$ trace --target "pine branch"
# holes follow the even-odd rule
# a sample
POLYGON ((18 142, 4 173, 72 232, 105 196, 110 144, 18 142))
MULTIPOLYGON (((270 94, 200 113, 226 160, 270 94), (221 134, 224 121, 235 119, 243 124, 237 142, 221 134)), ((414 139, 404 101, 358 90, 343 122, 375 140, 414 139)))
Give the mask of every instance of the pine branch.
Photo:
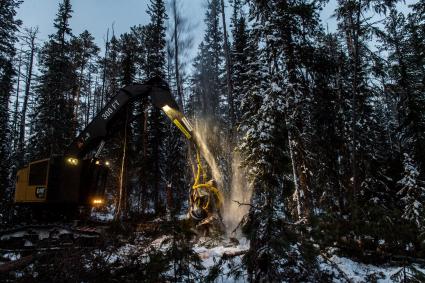
POLYGON ((256 209, 259 209, 259 207, 249 203, 243 203, 236 200, 231 200, 236 203, 237 203, 239 207, 244 206, 249 206, 256 209))

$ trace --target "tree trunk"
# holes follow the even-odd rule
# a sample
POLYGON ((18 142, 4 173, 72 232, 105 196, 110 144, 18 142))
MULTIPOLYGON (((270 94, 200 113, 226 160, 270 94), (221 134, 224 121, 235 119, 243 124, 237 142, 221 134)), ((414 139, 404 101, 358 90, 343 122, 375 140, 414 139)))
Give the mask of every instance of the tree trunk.
POLYGON ((36 49, 35 44, 36 36, 38 32, 38 28, 29 31, 29 35, 30 53, 29 60, 27 68, 27 74, 25 90, 24 99, 21 112, 20 129, 19 135, 18 150, 17 149, 18 155, 18 165, 21 166, 23 165, 24 157, 25 129, 26 123, 26 114, 28 106, 28 102, 30 94, 32 78, 33 70, 33 65, 34 57, 36 49))
POLYGON ((100 108, 102 108, 104 103, 105 95, 106 74, 107 66, 107 60, 109 45, 109 27, 107 30, 107 33, 105 45, 105 50, 103 66, 102 82, 101 97, 100 108))
POLYGON ((81 89, 83 81, 84 72, 85 66, 85 62, 82 62, 80 69, 80 74, 79 76, 77 89, 76 96, 76 103, 74 111, 74 130, 76 134, 78 131, 78 114, 80 103, 80 97, 81 89))
POLYGON ((19 59, 18 68, 17 79, 16 94, 14 111, 12 124, 13 134, 13 147, 15 153, 16 149, 19 142, 19 138, 17 133, 18 129, 18 119, 19 101, 20 85, 21 75, 22 55, 22 49, 19 54, 19 59))
POLYGON ((179 100, 179 105, 183 111, 184 108, 184 103, 183 98, 181 81, 180 74, 179 50, 178 29, 180 24, 178 16, 177 5, 176 0, 172 1, 172 6, 174 17, 174 60, 175 70, 175 74, 177 93, 179 100))

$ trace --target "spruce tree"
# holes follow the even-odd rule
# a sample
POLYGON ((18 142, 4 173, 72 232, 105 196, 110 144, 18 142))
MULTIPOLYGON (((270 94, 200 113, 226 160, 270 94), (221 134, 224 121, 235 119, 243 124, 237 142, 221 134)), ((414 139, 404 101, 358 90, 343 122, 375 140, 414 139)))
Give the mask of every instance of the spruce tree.
POLYGON ((17 7, 23 2, 19 0, 7 0, 1 2, 0 7, 0 186, 4 188, 0 194, 0 201, 8 201, 10 191, 8 191, 9 187, 11 184, 10 176, 11 164, 10 139, 9 116, 9 101, 13 88, 15 72, 14 65, 14 57, 16 52, 15 45, 17 38, 16 34, 21 23, 20 20, 15 19, 17 7))
MULTIPOLYGON (((314 177, 312 181, 313 190, 313 207, 322 211, 312 217, 320 217, 324 224, 329 219, 337 227, 346 212, 347 201, 346 192, 349 185, 348 181, 350 177, 350 157, 346 141, 344 138, 346 130, 344 121, 347 121, 347 104, 345 103, 347 94, 347 86, 342 78, 347 71, 348 67, 347 59, 337 35, 320 33, 317 37, 317 45, 310 66, 310 71, 312 75, 312 88, 313 94, 312 98, 311 121, 306 131, 311 134, 306 146, 309 151, 308 158, 312 159, 312 171, 314 177)), ((338 236, 339 229, 337 228, 330 235, 338 236)))
POLYGON ((30 153, 32 158, 45 158, 53 154, 59 154, 63 152, 64 148, 71 143, 76 133, 72 123, 74 115, 74 109, 75 103, 73 90, 76 79, 76 72, 71 60, 71 46, 69 40, 72 34, 69 26, 72 10, 70 0, 65 0, 59 4, 59 9, 53 26, 57 29, 55 34, 50 35, 49 41, 45 43, 41 51, 39 64, 41 74, 38 79, 36 107, 32 118, 34 125, 34 133, 30 140, 30 153))
POLYGON ((286 199, 294 190, 288 177, 292 175, 296 190, 296 196, 304 199, 297 199, 299 208, 297 217, 301 218, 308 215, 311 208, 309 202, 309 183, 301 183, 303 174, 308 174, 311 169, 303 155, 304 141, 301 136, 308 118, 302 115, 308 106, 309 91, 308 82, 299 70, 306 67, 306 59, 309 55, 307 35, 313 36, 317 25, 317 11, 318 7, 308 1, 251 1, 250 6, 250 17, 257 20, 252 27, 255 37, 261 40, 257 43, 259 50, 259 73, 251 75, 259 77, 259 84, 251 95, 258 106, 250 116, 250 124, 244 125, 245 135, 241 145, 244 161, 253 184, 253 194, 247 229, 250 231, 251 247, 247 256, 248 270, 252 280, 262 280, 271 281, 286 278, 293 268, 299 270, 297 280, 304 280, 308 274, 307 270, 279 259, 284 258, 296 248, 289 245, 290 240, 283 235, 289 230, 282 224, 290 220, 286 199))
POLYGON ((402 211, 401 217, 407 220, 421 230, 425 229, 423 221, 425 213, 425 203, 424 146, 425 139, 424 132, 424 118, 422 113, 425 109, 425 97, 423 93, 423 78, 425 73, 423 68, 424 56, 419 51, 423 46, 424 35, 421 27, 425 26, 422 14, 423 2, 420 2, 413 6, 413 12, 409 14, 408 19, 402 14, 392 9, 386 21, 386 28, 380 35, 383 41, 384 48, 389 51, 388 61, 389 67, 388 76, 392 83, 387 83, 386 87, 391 95, 395 95, 397 102, 396 106, 398 127, 397 136, 400 154, 399 161, 402 165, 403 170, 398 185, 399 190, 397 195, 401 200, 399 204, 402 211))
POLYGON ((232 27, 233 43, 231 47, 232 69, 233 95, 235 106, 235 111, 236 124, 238 124, 242 115, 240 107, 241 103, 241 95, 244 91, 247 81, 247 74, 248 70, 247 65, 248 60, 247 58, 248 54, 247 50, 248 46, 248 30, 245 16, 239 0, 235 0, 233 6, 233 13, 231 21, 232 27))
MULTIPOLYGON (((344 151, 348 149, 350 155, 349 162, 350 170, 344 168, 344 172, 350 172, 344 175, 341 183, 345 185, 346 204, 344 217, 347 221, 343 233, 346 233, 352 248, 359 248, 353 239, 356 235, 362 239, 379 237, 380 232, 391 226, 391 221, 382 216, 390 213, 393 209, 391 197, 395 192, 393 179, 384 177, 394 173, 389 168, 388 164, 392 164, 395 155, 386 153, 392 148, 385 137, 387 122, 384 117, 382 108, 383 104, 378 106, 377 101, 384 101, 385 95, 382 91, 382 86, 371 83, 378 74, 379 65, 381 61, 376 53, 370 51, 368 44, 369 39, 375 27, 367 18, 360 16, 371 9, 382 15, 393 5, 395 1, 387 1, 383 3, 379 1, 338 1, 338 7, 336 11, 338 22, 338 32, 343 41, 343 50, 347 57, 347 67, 341 77, 341 84, 348 91, 342 101, 346 112, 343 118, 344 151)), ((344 164, 348 161, 344 155, 344 164)))
MULTIPOLYGON (((119 131, 122 142, 122 147, 126 147, 126 155, 122 157, 124 171, 122 177, 123 178, 121 187, 122 191, 120 194, 121 198, 119 201, 119 209, 121 209, 122 215, 126 217, 131 208, 129 207, 130 201, 130 194, 132 185, 129 180, 133 173, 132 164, 138 156, 136 155, 132 155, 133 141, 134 138, 132 128, 133 124, 140 121, 135 121, 131 123, 133 119, 134 105, 127 105, 123 110, 118 120, 123 122, 121 128, 123 128, 119 131)), ((119 77, 121 87, 122 86, 127 86, 134 82, 136 71, 136 60, 137 42, 132 33, 125 33, 121 35, 119 42, 119 48, 120 52, 119 59, 121 67, 121 73, 119 77)))
POLYGON ((116 36, 112 34, 112 37, 108 45, 108 51, 110 51, 106 54, 105 63, 105 76, 106 84, 104 97, 105 103, 111 99, 118 91, 120 87, 119 82, 119 76, 122 67, 119 61, 119 42, 116 36))
MULTIPOLYGON (((161 114, 161 110, 149 105, 146 110, 146 125, 143 130, 145 149, 146 154, 143 163, 144 176, 144 181, 146 185, 145 192, 149 192, 152 197, 153 208, 156 213, 160 213, 165 211, 164 201, 164 181, 163 170, 165 163, 163 152, 165 123, 165 117, 161 114)), ((143 70, 147 78, 158 76, 165 79, 166 71, 166 45, 165 22, 167 18, 164 1, 162 0, 151 0, 147 12, 150 16, 150 21, 145 30, 145 42, 146 58, 143 70)))
POLYGON ((73 66, 76 71, 76 81, 74 82, 73 95, 76 104, 73 115, 75 131, 78 132, 84 124, 84 117, 83 113, 85 113, 84 109, 87 105, 88 95, 91 90, 91 86, 89 83, 92 77, 92 71, 96 68, 95 63, 100 49, 94 42, 94 38, 86 29, 78 36, 73 38, 70 43, 71 47, 71 58, 73 66))
POLYGON ((167 17, 164 1, 160 0, 150 0, 147 12, 150 17, 150 22, 147 29, 146 44, 147 56, 145 69, 146 75, 149 78, 156 76, 165 77, 166 55, 166 35, 165 33, 166 29, 165 24, 167 17))
POLYGON ((224 114, 221 108, 221 103, 224 99, 223 84, 223 75, 224 71, 223 64, 223 36, 220 24, 220 0, 211 0, 208 3, 205 19, 206 28, 203 43, 199 48, 199 59, 201 66, 199 66, 200 78, 196 79, 202 84, 200 87, 200 92, 201 110, 205 117, 216 118, 220 117, 221 114, 224 114))

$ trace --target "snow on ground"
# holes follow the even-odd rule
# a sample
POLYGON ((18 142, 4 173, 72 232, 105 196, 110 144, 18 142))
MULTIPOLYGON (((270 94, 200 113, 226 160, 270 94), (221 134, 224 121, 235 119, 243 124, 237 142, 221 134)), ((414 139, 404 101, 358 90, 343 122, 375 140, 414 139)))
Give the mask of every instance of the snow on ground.
POLYGON ((20 253, 8 252, 4 254, 2 254, 3 259, 7 259, 9 261, 13 261, 17 260, 21 258, 21 254, 20 253))
MULTIPOLYGON (((207 247, 201 242, 195 243, 193 249, 199 256, 205 269, 202 273, 206 276, 214 265, 219 262, 223 255, 236 255, 231 257, 234 265, 241 265, 242 253, 249 249, 249 242, 245 238, 239 239, 239 244, 232 244, 229 240, 225 240, 214 246, 207 247)), ((108 251, 102 251, 98 250, 94 252, 99 256, 102 256, 110 264, 118 263, 125 264, 126 260, 134 253, 139 253, 141 259, 148 260, 148 256, 145 259, 143 255, 146 255, 150 249, 166 251, 170 246, 171 242, 171 235, 164 235, 151 241, 149 245, 143 247, 136 244, 126 244, 116 249, 108 251)), ((246 278, 242 278, 236 279, 229 275, 230 267, 226 262, 222 267, 222 274, 219 278, 219 282, 224 282, 235 283, 246 282, 246 278)))
POLYGON ((34 228, 30 230, 31 232, 28 230, 19 231, 7 233, 3 235, 0 237, 0 241, 3 241, 15 238, 24 238, 31 235, 37 235, 39 240, 42 240, 50 238, 58 238, 62 235, 67 234, 71 234, 72 232, 67 229, 63 228, 55 228, 53 231, 52 228, 46 227, 48 228, 34 228))
MULTIPOLYGON (((376 278, 378 283, 386 283, 399 282, 391 278, 403 268, 402 266, 377 266, 370 264, 365 264, 356 262, 348 258, 333 255, 327 259, 321 256, 317 257, 319 262, 321 270, 334 273, 337 276, 333 279, 335 283, 347 281, 355 283, 366 282, 370 282, 372 277, 376 278)), ((421 267, 418 265, 413 265, 414 268, 425 274, 425 268, 421 267)))
POLYGON ((168 249, 170 247, 171 243, 170 244, 171 238, 171 236, 165 235, 164 235, 159 238, 155 239, 152 243, 151 241, 150 247, 164 251, 168 249))
MULTIPOLYGON (((239 253, 246 252, 249 248, 249 242, 246 238, 239 239, 239 244, 235 245, 230 244, 230 242, 220 245, 212 247, 206 247, 199 244, 195 244, 193 249, 199 256, 202 261, 202 263, 205 268, 204 272, 206 276, 210 268, 214 266, 224 255, 238 255, 233 257, 233 263, 237 265, 241 265, 241 260, 243 255, 239 253)), ((232 283, 247 282, 245 278, 240 278, 236 279, 231 275, 229 274, 230 270, 230 266, 227 264, 223 264, 223 269, 219 278, 219 282, 227 282, 232 283)))
POLYGON ((115 218, 114 217, 113 213, 108 212, 102 213, 104 212, 93 212, 91 218, 92 216, 92 219, 105 222, 111 221, 115 218))
POLYGON ((106 222, 113 220, 114 218, 115 209, 111 206, 109 206, 105 209, 100 210, 96 209, 93 209, 91 213, 91 218, 94 220, 106 222))
MULTIPOLYGON (((205 277, 223 258, 230 258, 230 261, 224 261, 220 268, 220 274, 217 279, 217 282, 227 282, 232 283, 247 282, 246 273, 242 264, 242 258, 244 254, 249 248, 249 241, 244 238, 239 239, 239 242, 227 239, 214 241, 207 238, 200 238, 197 242, 193 244, 193 249, 199 256, 205 269, 202 273, 205 277), (241 274, 240 278, 235 278, 230 273, 234 270, 238 270, 241 274)), ((391 266, 387 265, 377 266, 370 264, 363 264, 342 256, 338 256, 335 249, 328 249, 326 253, 317 257, 320 269, 328 274, 332 274, 333 282, 350 282, 354 283, 367 282, 389 283, 401 281, 396 280, 397 275, 403 274, 403 266, 391 266)), ((133 243, 127 243, 119 247, 106 250, 97 250, 92 252, 104 258, 106 262, 112 265, 125 265, 128 259, 135 254, 139 254, 141 261, 149 260, 148 254, 150 249, 165 251, 170 247, 172 235, 164 235, 150 240, 141 236, 133 243)), ((22 256, 18 253, 1 253, 0 265, 5 262, 18 260, 22 256)), ((407 268, 407 272, 413 268, 424 274, 425 274, 425 266, 421 266, 414 264, 407 268)), ((91 269, 90 264, 86 268, 91 269)))

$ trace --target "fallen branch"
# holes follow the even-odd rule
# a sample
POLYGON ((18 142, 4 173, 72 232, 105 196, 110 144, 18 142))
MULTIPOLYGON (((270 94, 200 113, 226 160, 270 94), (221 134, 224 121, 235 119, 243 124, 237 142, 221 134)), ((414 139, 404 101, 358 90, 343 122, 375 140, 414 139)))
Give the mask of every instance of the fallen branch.
POLYGON ((244 222, 246 215, 245 215, 238 224, 235 228, 231 233, 231 235, 235 235, 238 228, 241 227, 242 223, 243 222, 244 222))
POLYGON ((239 207, 242 206, 249 206, 255 209, 259 209, 259 207, 251 204, 249 203, 243 203, 236 200, 231 200, 236 203, 237 203, 239 207))

